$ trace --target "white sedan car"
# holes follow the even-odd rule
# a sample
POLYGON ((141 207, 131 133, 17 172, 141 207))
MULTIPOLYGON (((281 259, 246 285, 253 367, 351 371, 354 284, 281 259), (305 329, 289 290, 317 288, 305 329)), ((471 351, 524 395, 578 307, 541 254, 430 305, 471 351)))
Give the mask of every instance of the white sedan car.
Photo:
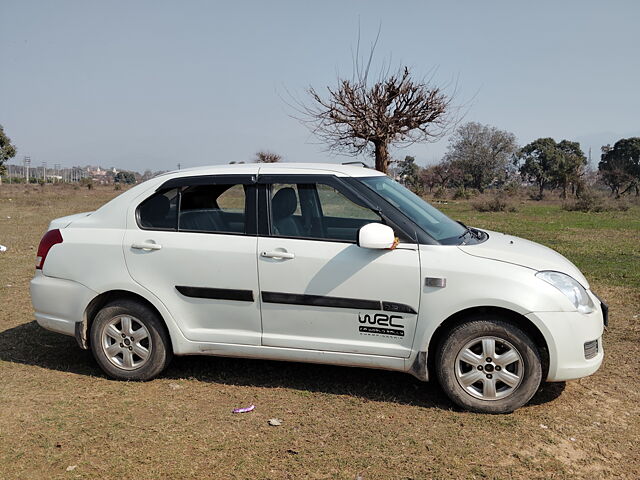
POLYGON ((37 323, 50 330, 74 336, 81 348, 91 349, 98 364, 111 378, 146 381, 163 372, 173 355, 214 355, 321 363, 404 371, 424 380, 436 378, 453 402, 470 410, 495 413, 510 412, 530 401, 542 381, 563 381, 591 375, 603 361, 602 336, 608 309, 590 289, 587 280, 570 261, 547 247, 510 235, 471 228, 455 222, 393 180, 374 170, 356 166, 287 163, 217 166, 178 171, 159 176, 130 189, 96 211, 53 220, 40 244, 31 293, 37 323))

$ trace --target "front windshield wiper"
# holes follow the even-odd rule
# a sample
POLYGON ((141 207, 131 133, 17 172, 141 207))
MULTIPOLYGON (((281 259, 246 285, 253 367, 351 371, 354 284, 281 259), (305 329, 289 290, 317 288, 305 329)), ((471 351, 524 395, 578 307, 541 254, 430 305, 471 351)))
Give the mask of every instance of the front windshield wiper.
MULTIPOLYGON (((479 240, 481 239, 481 235, 478 231, 471 228, 467 226, 463 223, 459 221, 457 221, 465 230, 457 239, 461 239, 468 235, 470 235, 472 239, 473 238, 479 240)), ((464 245, 467 241, 464 241, 460 244, 464 245)))

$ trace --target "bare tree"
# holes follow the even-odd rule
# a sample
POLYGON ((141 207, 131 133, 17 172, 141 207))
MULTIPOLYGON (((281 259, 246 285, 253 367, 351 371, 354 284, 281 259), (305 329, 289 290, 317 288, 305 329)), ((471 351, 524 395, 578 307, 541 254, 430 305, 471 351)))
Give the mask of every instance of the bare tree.
POLYGON ((435 179, 435 184, 440 186, 442 188, 463 186, 464 180, 464 172, 451 162, 443 159, 439 164, 429 167, 430 170, 435 179))
POLYGON ((279 162, 283 159, 279 154, 268 151, 260 151, 255 154, 255 163, 275 163, 279 162))
POLYGON ((432 84, 434 78, 415 79, 408 67, 400 68, 395 74, 390 74, 388 68, 383 67, 376 81, 370 82, 369 75, 376 44, 374 43, 364 67, 356 51, 354 62, 354 73, 351 79, 338 78, 338 87, 327 87, 326 92, 310 87, 307 91, 311 101, 306 102, 296 101, 299 119, 309 127, 311 131, 333 151, 355 155, 363 153, 374 154, 376 169, 386 173, 390 162, 389 146, 404 146, 419 142, 430 142, 438 140, 454 126, 455 120, 451 114, 453 94, 447 95, 441 87, 432 84))
POLYGON ((431 193, 433 189, 439 182, 439 178, 436 173, 435 166, 431 166, 425 168, 420 171, 419 176, 419 180, 423 186, 424 189, 428 189, 428 192, 431 193))

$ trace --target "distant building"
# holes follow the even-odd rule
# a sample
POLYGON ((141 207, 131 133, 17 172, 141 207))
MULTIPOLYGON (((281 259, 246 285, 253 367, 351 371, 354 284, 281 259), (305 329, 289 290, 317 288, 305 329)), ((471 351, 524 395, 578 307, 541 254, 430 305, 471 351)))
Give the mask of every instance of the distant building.
POLYGON ((102 169, 98 166, 99 167, 88 166, 86 169, 88 174, 93 177, 96 176, 102 176, 107 174, 107 171, 102 169))
POLYGON ((103 169, 99 166, 87 166, 86 171, 89 177, 91 177, 94 183, 99 184, 113 184, 113 179, 117 171, 115 168, 109 169, 103 169))

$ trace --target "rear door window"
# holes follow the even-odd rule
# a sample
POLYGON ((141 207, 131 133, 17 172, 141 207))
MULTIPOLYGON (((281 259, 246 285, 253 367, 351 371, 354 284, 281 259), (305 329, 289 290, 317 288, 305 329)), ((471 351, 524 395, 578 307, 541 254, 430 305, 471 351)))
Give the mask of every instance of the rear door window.
POLYGON ((189 231, 217 233, 246 233, 245 215, 246 205, 246 186, 240 184, 232 185, 218 185, 201 185, 185 187, 181 194, 182 196, 180 207, 179 226, 179 231, 189 231))
POLYGON ((138 208, 138 222, 141 228, 157 230, 177 230, 178 216, 179 188, 174 188, 169 190, 159 192, 144 201, 138 208))
POLYGON ((256 213, 255 208, 256 197, 254 181, 249 176, 211 177, 176 178, 166 182, 167 189, 162 188, 139 205, 136 211, 138 226, 143 229, 209 233, 246 234, 255 234, 256 213))

